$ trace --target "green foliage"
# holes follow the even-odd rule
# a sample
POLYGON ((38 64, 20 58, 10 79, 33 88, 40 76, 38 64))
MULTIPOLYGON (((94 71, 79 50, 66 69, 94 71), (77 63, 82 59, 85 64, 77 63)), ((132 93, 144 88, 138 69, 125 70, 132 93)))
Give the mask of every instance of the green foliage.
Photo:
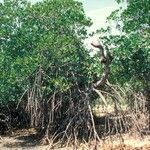
MULTIPOLYGON (((150 83, 150 51, 149 47, 150 29, 149 23, 150 25, 149 16, 149 0, 138 1, 136 0, 128 0, 130 1, 126 2, 127 7, 123 9, 122 7, 119 9, 113 12, 112 13, 108 18, 110 23, 116 24, 116 30, 118 30, 119 28, 120 34, 114 35, 111 32, 111 27, 106 31, 104 36, 102 38, 105 44, 109 45, 112 49, 114 58, 112 65, 112 69, 110 77, 112 81, 117 82, 123 84, 127 82, 132 84, 135 88, 139 88, 143 89, 148 87, 150 83)), ((104 33, 101 29, 99 33, 104 33)), ((123 4, 121 3, 123 2, 119 1, 117 2, 123 4)))
POLYGON ((71 0, 47 0, 40 2, 36 3, 32 5, 28 2, 24 0, 4 0, 4 3, 0 3, 0 13, 2 17, 0 19, 0 24, 1 28, 0 33, 0 40, 1 44, 0 51, 0 68, 1 72, 0 77, 0 101, 14 101, 18 99, 24 91, 32 85, 34 80, 34 76, 39 69, 43 70, 42 71, 42 75, 43 81, 42 86, 43 90, 47 93, 55 90, 64 91, 72 87, 77 82, 83 85, 88 83, 91 79, 88 72, 90 67, 91 60, 88 53, 84 47, 82 42, 85 38, 87 34, 86 27, 91 25, 91 21, 87 19, 84 13, 83 8, 81 3, 71 0))

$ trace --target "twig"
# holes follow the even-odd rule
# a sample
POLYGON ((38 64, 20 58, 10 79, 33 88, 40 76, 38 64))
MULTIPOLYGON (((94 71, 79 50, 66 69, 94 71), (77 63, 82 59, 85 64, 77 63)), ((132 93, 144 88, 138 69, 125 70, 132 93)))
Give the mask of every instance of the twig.
POLYGON ((102 100, 106 107, 107 107, 107 103, 105 98, 100 91, 94 88, 93 87, 93 91, 97 93, 102 100))

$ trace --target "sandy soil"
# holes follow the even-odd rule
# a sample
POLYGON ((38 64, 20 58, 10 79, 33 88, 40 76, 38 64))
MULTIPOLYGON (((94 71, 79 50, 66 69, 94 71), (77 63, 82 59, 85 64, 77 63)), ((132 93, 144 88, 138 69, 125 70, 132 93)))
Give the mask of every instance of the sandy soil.
MULTIPOLYGON (((51 149, 49 145, 44 145, 46 146, 40 145, 38 144, 36 138, 36 131, 33 129, 21 129, 23 130, 18 130, 8 136, 3 136, 0 140, 0 150, 49 150, 51 149)), ((103 140, 103 144, 97 144, 97 149, 98 150, 150 150, 150 135, 144 136, 143 138, 137 137, 139 136, 132 137, 128 135, 123 135, 123 140, 122 142, 118 136, 118 139, 113 137, 113 138, 106 139, 105 142, 103 140), (102 145, 101 149, 98 145, 102 145)), ((82 145, 77 148, 79 150, 96 150, 94 145, 93 147, 92 144, 88 143, 85 144, 80 144, 82 145)), ((66 148, 56 149, 59 150, 76 150, 73 148, 68 148, 64 147, 66 148)))
POLYGON ((37 146, 36 143, 37 145, 37 140, 35 140, 36 138, 35 139, 36 131, 33 129, 25 129, 21 130, 18 130, 14 132, 12 132, 12 134, 8 136, 2 136, 1 140, 0 141, 0 150, 47 150, 47 147, 49 146, 37 146))

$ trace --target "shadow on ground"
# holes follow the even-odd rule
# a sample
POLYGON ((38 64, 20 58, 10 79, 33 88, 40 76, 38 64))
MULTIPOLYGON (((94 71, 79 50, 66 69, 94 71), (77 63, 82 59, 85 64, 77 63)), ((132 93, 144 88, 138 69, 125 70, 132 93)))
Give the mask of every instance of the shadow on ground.
POLYGON ((4 146, 2 147, 11 148, 27 147, 32 147, 37 145, 38 144, 38 140, 36 130, 31 128, 32 129, 24 129, 12 132, 12 135, 8 137, 2 137, 2 139, 0 144, 4 146))

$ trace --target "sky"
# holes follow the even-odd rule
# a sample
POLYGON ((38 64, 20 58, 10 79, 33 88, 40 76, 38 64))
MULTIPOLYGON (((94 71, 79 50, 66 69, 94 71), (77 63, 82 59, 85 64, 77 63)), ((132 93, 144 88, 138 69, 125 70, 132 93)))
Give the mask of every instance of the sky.
MULTIPOLYGON (((111 12, 117 9, 118 7, 117 1, 116 3, 115 0, 77 0, 83 3, 83 5, 86 15, 92 19, 93 24, 88 31, 91 32, 106 26, 106 21, 107 17, 111 14, 111 12)), ((91 45, 92 41, 93 43, 97 43, 97 39, 99 42, 99 35, 96 35, 92 37, 85 40, 85 46, 89 49, 93 49, 93 52, 92 50, 91 55, 94 55, 97 51, 97 49, 93 48, 91 45)), ((117 33, 116 29, 114 29, 113 33, 117 33)))
POLYGON ((115 0, 78 0, 83 3, 83 5, 85 12, 88 16, 92 18, 94 25, 99 25, 100 27, 104 25, 106 20, 107 16, 109 16, 110 13, 118 7, 117 2, 116 4, 115 0))
POLYGON ((92 19, 93 23, 93 25, 91 29, 91 30, 93 29, 94 30, 101 27, 104 27, 106 23, 106 19, 110 14, 112 11, 116 10, 118 6, 116 2, 114 1, 116 0, 80 0, 83 4, 84 9, 87 16, 88 16, 92 19))

